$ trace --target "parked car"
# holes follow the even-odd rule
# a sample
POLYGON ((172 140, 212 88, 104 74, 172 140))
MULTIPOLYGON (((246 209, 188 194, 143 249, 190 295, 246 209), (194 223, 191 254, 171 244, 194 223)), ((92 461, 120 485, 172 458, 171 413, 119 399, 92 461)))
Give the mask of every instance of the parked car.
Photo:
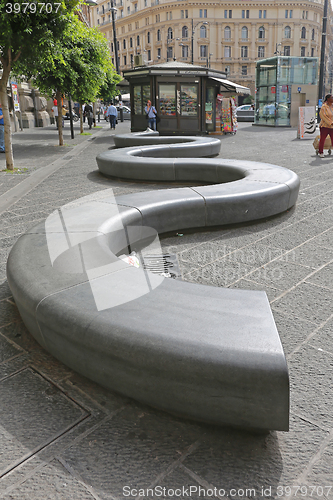
MULTIPOLYGON (((126 120, 131 120, 131 111, 129 107, 123 105, 123 119, 126 120)), ((118 113, 118 122, 120 119, 120 115, 119 106, 116 106, 118 113)))
POLYGON ((239 106, 236 108, 236 112, 241 111, 247 111, 253 109, 251 104, 247 104, 239 106))
MULTIPOLYGON (((131 118, 131 111, 129 107, 127 106, 123 106, 123 119, 126 120, 130 120, 131 118)), ((120 115, 119 106, 116 106, 118 113, 118 118, 117 116, 118 122, 120 119, 120 115)), ((104 112, 104 117, 108 122, 108 118, 106 115, 107 108, 104 112)))

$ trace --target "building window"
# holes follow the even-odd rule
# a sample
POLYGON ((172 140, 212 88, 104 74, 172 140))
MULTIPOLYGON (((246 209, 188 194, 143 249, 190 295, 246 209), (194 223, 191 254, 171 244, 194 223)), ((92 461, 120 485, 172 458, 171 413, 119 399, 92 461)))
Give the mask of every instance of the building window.
POLYGON ((241 57, 243 58, 247 58, 248 56, 248 46, 241 46, 241 57))
POLYGON ((301 57, 305 57, 306 47, 301 47, 301 54, 300 52, 301 57))
POLYGON ((147 0, 144 0, 144 7, 147 7, 147 0))
POLYGON ((259 34, 259 39, 265 39, 265 31, 264 27, 260 27, 259 30, 258 36, 259 34))
POLYGON ((249 10, 242 10, 242 16, 243 20, 245 18, 249 18, 249 10))
POLYGON ((263 46, 259 46, 258 49, 258 58, 264 58, 265 56, 265 47, 263 46))
POLYGON ((188 46, 184 45, 182 45, 182 58, 187 58, 188 56, 188 46))
POLYGON ((130 14, 130 6, 128 6, 127 9, 127 14, 130 14))
POLYGON ((181 19, 184 19, 184 10, 181 10, 181 19))
POLYGON ((100 20, 98 18, 97 23, 99 26, 100 24, 100 20))
POLYGON ((188 11, 186 8, 185 13, 185 18, 188 18, 188 11))
POLYGON ((231 28, 228 26, 227 25, 224 29, 224 37, 226 40, 230 40, 231 38, 231 28))
POLYGON ((207 50, 207 45, 201 45, 200 48, 200 57, 205 58, 207 58, 208 51, 207 50))
POLYGON ((148 52, 148 61, 152 60, 151 59, 151 50, 148 50, 147 54, 148 52))
POLYGON ((315 49, 313 48, 311 48, 311 57, 314 57, 315 55, 315 49))
POLYGON ((200 28, 200 38, 207 38, 207 30, 206 26, 202 25, 200 28))
POLYGON ((134 4, 134 12, 137 12, 138 10, 138 4, 136 4, 138 3, 134 4))
POLYGON ((141 36, 137 35, 137 46, 141 45, 140 44, 140 37, 141 36))
POLYGON ((149 31, 147 34, 147 43, 150 44, 151 42, 151 36, 149 31))
POLYGON ((290 10, 289 13, 289 18, 292 18, 293 16, 293 10, 290 10))
POLYGON ((291 38, 291 28, 290 26, 286 26, 284 30, 284 37, 288 39, 291 38))
POLYGON ((161 48, 158 48, 157 51, 157 58, 160 59, 161 57, 161 48))
POLYGON ((170 40, 174 39, 173 38, 173 32, 171 27, 169 27, 167 33, 167 38, 170 40))
POLYGON ((230 66, 225 66, 225 70, 224 70, 227 76, 230 74, 230 66))
POLYGON ((302 19, 308 19, 308 11, 303 11, 302 14, 302 19))
POLYGON ((207 9, 200 9, 199 12, 199 17, 202 18, 207 18, 207 9))
POLYGON ((284 56, 290 56, 290 46, 284 46, 284 56))
POLYGON ((96 12, 98 16, 99 13, 99 7, 97 7, 96 12))
POLYGON ((120 44, 118 40, 117 42, 117 47, 118 53, 120 50, 120 44))
POLYGON ((259 10, 259 19, 264 18, 265 20, 266 16, 266 10, 259 10))
POLYGON ((183 26, 182 29, 182 38, 187 38, 188 36, 188 28, 187 26, 183 26))
POLYGON ((161 41, 161 32, 159 28, 157 31, 157 41, 161 41))
POLYGON ((303 26, 301 30, 301 39, 306 39, 306 28, 303 26))
POLYGON ((285 10, 285 18, 288 18, 288 10, 285 10))
POLYGON ((317 22, 317 13, 314 13, 314 21, 317 22))
POLYGON ((157 14, 156 17, 156 23, 159 22, 160 22, 160 14, 157 14))
POLYGON ((245 65, 246 66, 242 66, 242 70, 241 71, 242 75, 247 75, 247 71, 248 67, 245 65))
POLYGON ((173 58, 173 48, 171 47, 167 47, 167 58, 168 60, 173 58))
POLYGON ((103 4, 102 9, 102 14, 106 13, 105 12, 105 8, 103 4))
POLYGON ((231 58, 231 46, 225 46, 224 49, 224 57, 227 58, 231 58))
POLYGON ((241 30, 241 37, 242 39, 246 39, 247 41, 248 37, 248 28, 244 26, 243 26, 241 30))
POLYGON ((145 24, 146 26, 149 25, 149 18, 145 18, 145 24))
POLYGON ((131 37, 129 41, 130 48, 134 47, 133 46, 133 40, 131 37))
POLYGON ((123 49, 126 49, 126 39, 124 39, 123 42, 123 49))
POLYGON ((114 46, 112 42, 111 41, 110 47, 112 53, 114 50, 114 46))
POLYGON ((228 11, 226 10, 224 10, 224 18, 228 18, 228 11))
POLYGON ((132 53, 130 56, 131 67, 133 67, 134 63, 134 58, 132 53))
POLYGON ((228 14, 229 12, 229 18, 232 18, 232 10, 229 10, 228 14))
POLYGON ((312 29, 311 39, 314 40, 315 40, 315 29, 312 29))
POLYGON ((127 64, 127 57, 125 54, 123 60, 124 58, 124 66, 128 65, 127 64))

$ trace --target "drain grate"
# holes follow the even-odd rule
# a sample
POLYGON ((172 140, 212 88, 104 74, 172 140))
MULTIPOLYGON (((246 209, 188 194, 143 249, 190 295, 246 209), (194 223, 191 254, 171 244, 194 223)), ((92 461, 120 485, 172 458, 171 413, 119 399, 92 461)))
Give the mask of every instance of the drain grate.
POLYGON ((175 254, 161 254, 159 255, 149 255, 143 256, 143 267, 147 270, 153 273, 163 275, 163 276, 175 279, 181 279, 181 273, 177 257, 175 254))

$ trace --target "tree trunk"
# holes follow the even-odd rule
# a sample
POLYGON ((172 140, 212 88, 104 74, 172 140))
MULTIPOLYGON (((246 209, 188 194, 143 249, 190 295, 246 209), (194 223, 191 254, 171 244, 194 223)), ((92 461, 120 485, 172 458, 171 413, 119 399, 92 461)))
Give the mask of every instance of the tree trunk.
POLYGON ((84 133, 83 126, 83 116, 82 107, 82 103, 80 103, 80 133, 82 134, 84 133))
POLYGON ((2 77, 0 80, 0 101, 2 106, 4 122, 5 147, 6 163, 6 168, 9 170, 14 170, 14 164, 12 146, 11 130, 11 126, 9 110, 7 92, 7 85, 10 72, 10 65, 6 65, 6 60, 3 63, 3 72, 2 77))
POLYGON ((94 101, 92 108, 93 106, 93 115, 94 117, 93 126, 96 127, 96 104, 94 101))
POLYGON ((62 108, 61 93, 58 89, 57 91, 56 94, 58 113, 58 117, 56 117, 58 120, 58 128, 59 142, 59 146, 63 146, 64 144, 63 137, 62 118, 62 108))

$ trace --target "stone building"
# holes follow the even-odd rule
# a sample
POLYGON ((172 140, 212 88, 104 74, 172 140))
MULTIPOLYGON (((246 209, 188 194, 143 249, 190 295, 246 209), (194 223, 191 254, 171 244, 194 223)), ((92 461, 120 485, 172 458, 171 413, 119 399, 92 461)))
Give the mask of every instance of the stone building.
MULTIPOLYGON (((276 54, 305 57, 320 57, 323 8, 323 0, 305 0, 301 2, 293 0, 239 0, 218 2, 210 0, 204 2, 159 0, 97 0, 98 6, 91 8, 92 24, 100 29, 110 42, 110 50, 115 62, 115 52, 112 22, 112 8, 116 10, 116 36, 120 72, 142 64, 154 64, 166 62, 175 58, 179 61, 206 66, 226 72, 230 79, 251 89, 251 95, 255 94, 255 66, 257 60, 271 57, 276 54)), ((328 58, 329 43, 332 38, 332 9, 329 1, 327 53, 328 58)))

